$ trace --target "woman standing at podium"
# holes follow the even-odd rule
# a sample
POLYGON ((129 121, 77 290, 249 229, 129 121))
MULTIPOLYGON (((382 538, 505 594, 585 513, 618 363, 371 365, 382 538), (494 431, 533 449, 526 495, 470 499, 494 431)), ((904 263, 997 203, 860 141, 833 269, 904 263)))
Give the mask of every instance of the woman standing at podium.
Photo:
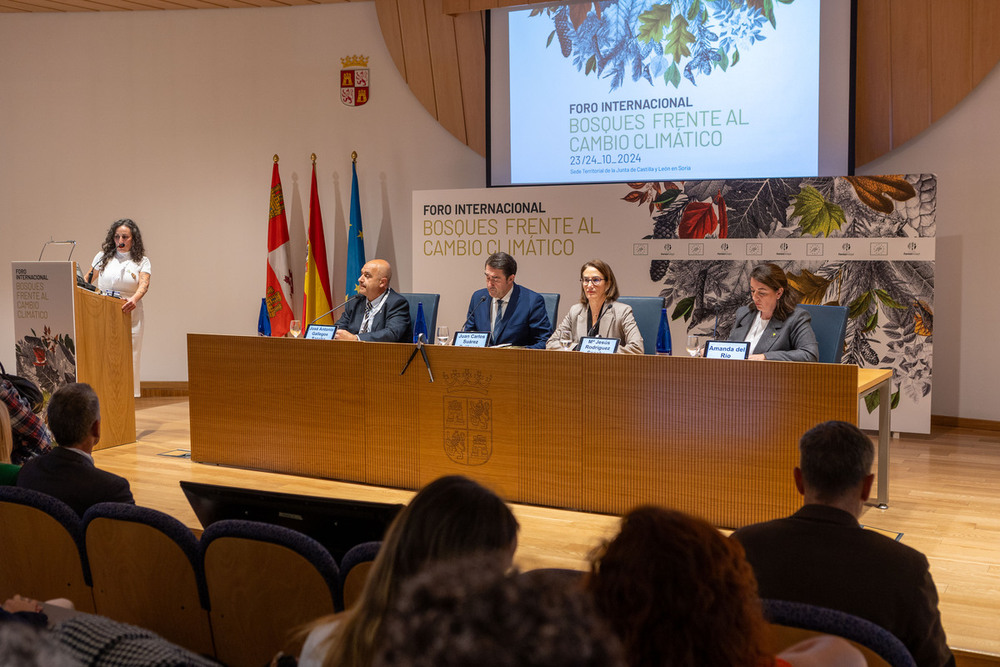
POLYGON ((118 291, 126 302, 122 306, 123 313, 131 313, 134 386, 134 397, 140 397, 140 359, 143 331, 143 309, 141 300, 149 288, 150 276, 150 261, 145 255, 140 229, 132 219, 119 219, 112 224, 102 245, 101 251, 95 256, 87 280, 93 284, 96 275, 96 286, 103 291, 118 291))

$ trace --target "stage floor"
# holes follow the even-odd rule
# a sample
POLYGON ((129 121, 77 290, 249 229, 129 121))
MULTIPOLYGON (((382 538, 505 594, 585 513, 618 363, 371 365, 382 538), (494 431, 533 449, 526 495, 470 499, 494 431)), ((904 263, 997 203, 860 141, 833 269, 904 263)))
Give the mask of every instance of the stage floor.
MULTIPOLYGON (((868 509, 862 520, 867 526, 902 535, 901 541, 927 554, 940 595, 943 623, 952 648, 1000 656, 1000 483, 1000 433, 956 428, 935 428, 930 435, 905 435, 891 442, 890 501, 889 510, 868 509)), ((302 494, 384 502, 407 502, 413 493, 409 491, 200 464, 167 453, 191 448, 187 398, 145 398, 136 400, 137 443, 94 452, 97 466, 128 478, 138 504, 169 513, 199 533, 201 528, 177 482, 184 480, 302 494)), ((514 562, 521 568, 558 567, 585 569, 587 553, 616 530, 617 517, 523 505, 512 505, 522 529, 514 562)), ((986 664, 962 659, 959 664, 986 664)))

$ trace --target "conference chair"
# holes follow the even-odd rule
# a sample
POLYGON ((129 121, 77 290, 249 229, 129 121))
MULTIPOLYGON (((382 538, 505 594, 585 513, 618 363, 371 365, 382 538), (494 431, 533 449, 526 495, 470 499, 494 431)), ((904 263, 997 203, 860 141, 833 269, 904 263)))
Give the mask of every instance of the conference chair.
POLYGON ((762 603, 765 618, 772 625, 773 651, 777 653, 800 641, 822 634, 834 635, 848 640, 863 653, 868 665, 888 665, 892 667, 916 667, 914 660, 902 642, 889 631, 870 621, 844 612, 803 603, 765 599, 762 603))
POLYGON ((221 520, 205 528, 201 541, 210 607, 210 617, 218 660, 224 664, 237 665, 266 664, 278 651, 297 656, 303 640, 293 636, 298 628, 308 622, 337 611, 338 567, 329 552, 313 539, 289 528, 244 520, 221 520))
POLYGON ((3 553, 0 559, 0 599, 7 599, 17 594, 41 600, 63 598, 71 600, 77 610, 92 613, 94 608, 89 569, 84 548, 81 518, 68 505, 50 495, 14 486, 2 486, 0 490, 0 542, 3 546, 3 553))
POLYGON ((818 361, 822 363, 842 363, 845 344, 848 308, 843 306, 827 306, 821 305, 799 304, 799 306, 808 312, 812 319, 811 323, 819 346, 818 361))
POLYGON ((198 540, 186 526, 173 517, 153 509, 118 503, 100 503, 88 509, 82 520, 87 555, 91 568, 94 601, 97 613, 112 619, 148 629, 170 641, 198 654, 215 655, 208 610, 208 595, 203 573, 201 552, 198 540))
POLYGON ((556 319, 558 314, 558 307, 561 295, 558 293, 538 293, 544 298, 546 312, 549 319, 550 325, 553 331, 558 327, 559 321, 556 319))
POLYGON ((341 561, 339 579, 339 608, 345 610, 351 608, 360 597, 375 559, 381 546, 381 540, 358 544, 347 551, 341 561))
POLYGON ((418 311, 418 303, 423 303, 424 314, 424 318, 427 325, 428 338, 427 343, 434 343, 436 336, 437 318, 437 314, 440 298, 440 294, 425 293, 400 293, 407 301, 409 305, 411 325, 415 325, 418 311))
POLYGON ((662 310, 664 306, 664 301, 662 297, 641 296, 620 296, 617 301, 630 306, 644 342, 644 354, 656 354, 656 342, 662 310))

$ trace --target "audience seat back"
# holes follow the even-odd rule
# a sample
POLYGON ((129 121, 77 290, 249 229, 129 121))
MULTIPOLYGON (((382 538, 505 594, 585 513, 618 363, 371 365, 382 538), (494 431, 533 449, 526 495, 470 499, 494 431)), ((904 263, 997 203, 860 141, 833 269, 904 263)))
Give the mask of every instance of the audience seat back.
POLYGON ((91 569, 94 600, 97 613, 115 620, 149 629, 170 641, 198 654, 215 655, 209 618, 207 590, 205 586, 198 540, 189 529, 173 517, 153 509, 118 503, 101 503, 91 507, 83 517, 86 550, 91 569))
POLYGON ((848 613, 809 604, 766 599, 762 601, 764 616, 775 629, 775 638, 786 643, 775 647, 777 652, 814 634, 827 634, 842 637, 861 649, 870 664, 887 664, 893 667, 916 667, 914 660, 902 642, 886 629, 867 620, 848 613), (784 629, 777 626, 807 631, 803 633, 784 629), (873 662, 872 653, 884 662, 873 662))
POLYGON ((382 543, 378 541, 361 543, 353 547, 346 552, 340 564, 339 585, 340 596, 339 607, 346 610, 354 606, 361 594, 367 581, 368 575, 382 543))
POLYGON ((313 539, 288 528, 262 523, 240 520, 223 520, 211 524, 203 533, 201 542, 210 607, 210 617, 218 660, 224 664, 239 665, 266 664, 278 651, 297 656, 303 640, 292 635, 304 624, 336 611, 338 568, 330 553, 313 539))
POLYGON ((94 612, 94 604, 87 561, 83 546, 82 520, 68 505, 53 497, 39 492, 12 486, 0 486, 0 542, 3 546, 3 553, 0 559, 0 601, 17 594, 37 599, 68 598, 79 611, 94 612))

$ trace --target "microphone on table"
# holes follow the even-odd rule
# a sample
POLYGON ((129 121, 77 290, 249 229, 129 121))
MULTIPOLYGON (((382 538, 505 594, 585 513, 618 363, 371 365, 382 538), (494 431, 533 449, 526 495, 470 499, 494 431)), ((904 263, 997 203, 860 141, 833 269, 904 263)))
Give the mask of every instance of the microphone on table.
POLYGON ((317 317, 308 324, 306 328, 314 324, 319 320, 346 306, 350 303, 365 296, 361 294, 357 294, 344 302, 332 308, 325 313, 317 317))
MULTIPOLYGON (((474 313, 475 310, 478 309, 479 305, 480 305, 489 298, 489 297, 488 293, 487 295, 483 295, 477 304, 472 308, 470 312, 474 313)), ((468 331, 468 329, 463 327, 463 331, 468 331)))

